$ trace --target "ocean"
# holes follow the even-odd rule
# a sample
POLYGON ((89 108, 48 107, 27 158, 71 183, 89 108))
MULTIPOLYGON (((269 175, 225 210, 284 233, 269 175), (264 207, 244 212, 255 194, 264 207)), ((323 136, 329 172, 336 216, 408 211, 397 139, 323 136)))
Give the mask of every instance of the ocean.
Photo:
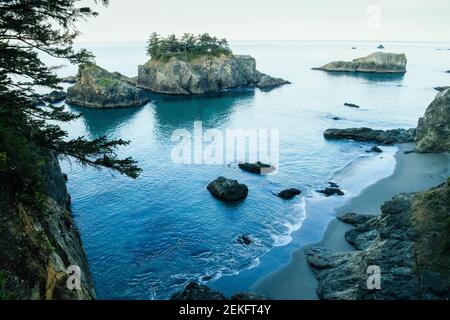
MULTIPOLYGON (((119 151, 120 156, 132 156, 144 170, 138 180, 132 180, 111 172, 84 168, 73 161, 62 161, 63 171, 69 175, 68 188, 72 198, 72 209, 86 251, 98 298, 103 299, 167 299, 190 281, 199 281, 230 294, 237 291, 249 289, 254 282, 288 262, 290 253, 294 248, 320 240, 328 222, 334 215, 333 208, 343 204, 367 186, 394 172, 396 147, 383 147, 384 153, 374 154, 365 152, 373 145, 348 141, 326 141, 321 134, 326 128, 367 127, 382 129, 414 127, 437 92, 432 87, 449 84, 450 52, 450 43, 384 42, 385 52, 405 53, 408 59, 407 72, 404 76, 330 74, 310 69, 335 60, 347 60, 364 56, 376 51, 379 43, 369 42, 309 41, 248 41, 230 43, 235 54, 250 54, 256 58, 258 71, 289 80, 293 83, 268 92, 257 89, 238 90, 207 96, 183 97, 152 95, 153 102, 143 107, 111 110, 98 110, 67 106, 72 110, 83 114, 82 118, 63 126, 71 137, 82 136, 93 138, 101 136, 131 140, 130 144, 119 151), (261 176, 243 172, 234 164, 181 164, 172 162, 171 153, 176 143, 170 138, 176 129, 185 129, 192 133, 195 121, 201 121, 204 129, 257 129, 279 130, 279 163, 276 174, 261 176), (220 176, 236 179, 249 187, 247 200, 237 204, 225 204, 213 198, 206 188, 208 183, 220 176), (316 192, 330 181, 336 181, 347 194, 343 197, 324 197, 316 192), (291 201, 281 200, 273 194, 291 187, 301 189, 302 195, 291 201), (240 235, 250 235, 254 242, 247 246, 236 242, 240 235), (361 109, 344 107, 345 102, 359 104, 361 109)), ((95 54, 97 64, 111 71, 117 71, 129 76, 137 75, 137 65, 146 63, 145 43, 86 43, 81 45, 95 54)), ((75 74, 76 66, 68 66, 59 70, 62 76, 75 74)))

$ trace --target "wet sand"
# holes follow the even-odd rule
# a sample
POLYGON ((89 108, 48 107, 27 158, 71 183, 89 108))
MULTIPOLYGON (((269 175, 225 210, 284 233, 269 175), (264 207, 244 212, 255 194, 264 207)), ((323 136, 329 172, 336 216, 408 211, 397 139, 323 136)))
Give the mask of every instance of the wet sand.
MULTIPOLYGON (((346 212, 354 212, 362 214, 380 214, 380 206, 398 193, 423 191, 441 183, 450 175, 450 156, 445 154, 418 154, 414 153, 404 154, 404 151, 414 149, 414 144, 401 144, 395 157, 396 165, 394 172, 391 176, 381 180, 363 190, 359 195, 351 199, 344 205, 334 210, 336 215, 346 212)), ((259 280, 250 290, 267 295, 275 299, 305 299, 309 300, 317 299, 316 290, 317 282, 312 271, 306 263, 304 253, 307 248, 317 245, 327 246, 336 251, 349 251, 355 249, 344 240, 344 233, 353 227, 334 218, 329 224, 322 239, 319 243, 303 247, 292 252, 290 262, 273 273, 259 280)))

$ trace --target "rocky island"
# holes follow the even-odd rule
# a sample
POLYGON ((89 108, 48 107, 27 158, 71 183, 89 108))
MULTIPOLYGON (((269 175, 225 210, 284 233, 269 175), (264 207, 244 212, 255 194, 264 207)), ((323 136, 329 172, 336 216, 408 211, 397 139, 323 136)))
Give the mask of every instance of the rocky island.
POLYGON ((226 40, 219 40, 206 34, 196 36, 187 34, 181 40, 172 35, 167 38, 160 38, 157 34, 153 34, 149 41, 148 52, 151 58, 148 62, 138 67, 137 85, 141 88, 157 93, 180 95, 215 93, 229 89, 251 87, 256 87, 264 90, 268 90, 289 83, 288 81, 278 78, 274 78, 256 70, 256 62, 253 57, 246 55, 234 55, 228 47, 226 40))
POLYGON ((405 73, 407 61, 405 54, 375 52, 365 57, 355 59, 351 61, 337 61, 331 62, 321 67, 313 68, 313 70, 320 70, 330 72, 348 72, 371 73, 377 73, 398 74, 405 73))
POLYGON ((150 101, 145 95, 144 91, 130 84, 131 80, 124 79, 124 76, 118 73, 111 73, 104 69, 94 64, 83 64, 79 68, 76 84, 68 88, 66 103, 91 108, 108 108, 131 107, 138 107, 146 104, 150 101))

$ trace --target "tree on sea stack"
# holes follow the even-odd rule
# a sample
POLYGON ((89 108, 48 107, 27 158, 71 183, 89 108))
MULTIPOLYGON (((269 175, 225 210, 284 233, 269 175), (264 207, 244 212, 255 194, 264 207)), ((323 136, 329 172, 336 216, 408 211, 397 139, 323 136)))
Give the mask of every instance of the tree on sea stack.
POLYGON ((219 39, 216 37, 211 36, 207 33, 199 34, 197 36, 186 32, 182 37, 178 38, 176 35, 172 34, 164 38, 155 32, 149 36, 147 48, 147 52, 153 59, 160 60, 167 60, 173 57, 188 59, 191 59, 201 55, 207 55, 218 56, 222 54, 228 55, 232 53, 226 39, 219 39))
MULTIPOLYGON (((44 160, 40 150, 57 153, 59 157, 68 157, 74 159, 83 165, 110 169, 133 178, 137 178, 141 170, 132 158, 121 159, 116 155, 117 147, 127 145, 128 141, 118 140, 108 140, 105 136, 90 141, 82 137, 69 140, 66 132, 55 123, 74 120, 80 116, 67 111, 64 107, 46 106, 36 106, 34 89, 39 86, 55 89, 60 89, 58 85, 61 80, 54 72, 56 67, 46 65, 41 59, 42 54, 65 60, 75 64, 91 62, 94 56, 85 50, 75 51, 73 47, 73 41, 79 34, 75 24, 84 19, 98 15, 87 7, 80 7, 81 0, 50 0, 46 1, 32 0, 0 0, 0 177, 21 190, 33 190, 39 180, 37 176, 38 169, 44 160)), ((108 5, 108 0, 101 0, 102 5, 108 5)))

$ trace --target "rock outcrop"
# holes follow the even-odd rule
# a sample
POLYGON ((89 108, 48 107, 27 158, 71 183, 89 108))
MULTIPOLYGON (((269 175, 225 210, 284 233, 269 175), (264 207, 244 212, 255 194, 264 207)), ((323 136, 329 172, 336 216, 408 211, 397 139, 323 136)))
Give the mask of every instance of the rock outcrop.
POLYGON ((450 152, 450 88, 444 91, 439 93, 427 109, 423 117, 419 119, 418 124, 416 138, 416 150, 419 152, 450 152))
POLYGON ((48 154, 47 160, 42 167, 42 181, 44 192, 41 197, 40 204, 29 205, 13 200, 10 183, 0 183, 0 299, 91 299, 95 298, 94 288, 89 271, 87 259, 84 252, 78 229, 74 224, 70 208, 70 197, 67 191, 64 178, 57 159, 54 154, 48 154), (69 290, 66 284, 69 275, 66 271, 69 266, 76 266, 80 268, 81 274, 81 289, 69 290))
POLYGON ((178 292, 171 297, 171 300, 220 300, 271 300, 269 297, 251 292, 240 292, 235 294, 229 299, 226 298, 223 294, 204 285, 199 284, 195 282, 191 282, 186 286, 184 290, 178 292))
POLYGON ((247 87, 257 87, 263 89, 271 89, 289 83, 285 80, 271 77, 256 70, 256 62, 253 57, 245 55, 229 55, 223 54, 219 56, 206 55, 186 60, 178 59, 174 57, 167 60, 157 60, 151 59, 145 64, 139 66, 138 70, 137 85, 145 89, 158 93, 178 95, 188 95, 195 94, 214 93, 229 89, 247 87))
POLYGON ((233 202, 243 200, 247 197, 248 191, 248 187, 244 184, 239 184, 238 181, 221 177, 219 177, 208 185, 207 188, 214 197, 222 201, 229 202, 233 202))
POLYGON ((380 130, 376 130, 369 128, 364 127, 360 128, 334 129, 327 129, 324 133, 324 137, 331 140, 336 139, 350 139, 355 141, 368 142, 373 142, 381 144, 388 145, 398 143, 407 143, 414 142, 415 136, 415 129, 404 129, 380 130))
POLYGON ((450 86, 441 86, 437 87, 434 87, 434 89, 440 92, 442 92, 448 89, 450 89, 450 86))
POLYGON ((358 251, 341 253, 337 253, 326 247, 313 247, 307 250, 306 255, 307 261, 313 269, 319 282, 317 293, 320 299, 339 299, 358 300, 375 299, 379 300, 394 299, 450 299, 450 235, 448 231, 450 226, 450 177, 447 182, 433 189, 419 193, 398 195, 381 207, 382 215, 377 217, 347 214, 339 218, 357 226, 346 233, 345 237, 358 251), (369 276, 368 269, 375 267, 381 272, 380 281, 380 289, 369 289, 367 284, 369 276))
POLYGON ((93 108, 108 108, 131 107, 138 107, 146 104, 150 101, 145 95, 144 91, 132 85, 123 78, 123 76, 117 73, 111 73, 100 67, 92 64, 79 66, 78 81, 75 85, 68 88, 66 103, 79 106, 93 108))
POLYGON ((67 95, 64 91, 59 91, 55 90, 51 92, 42 96, 42 100, 49 103, 57 103, 65 100, 67 95))
POLYGON ((377 52, 364 57, 355 59, 351 61, 339 61, 331 62, 319 68, 312 68, 315 70, 319 70, 331 72, 351 72, 374 73, 405 73, 407 61, 405 54, 385 53, 377 52))

